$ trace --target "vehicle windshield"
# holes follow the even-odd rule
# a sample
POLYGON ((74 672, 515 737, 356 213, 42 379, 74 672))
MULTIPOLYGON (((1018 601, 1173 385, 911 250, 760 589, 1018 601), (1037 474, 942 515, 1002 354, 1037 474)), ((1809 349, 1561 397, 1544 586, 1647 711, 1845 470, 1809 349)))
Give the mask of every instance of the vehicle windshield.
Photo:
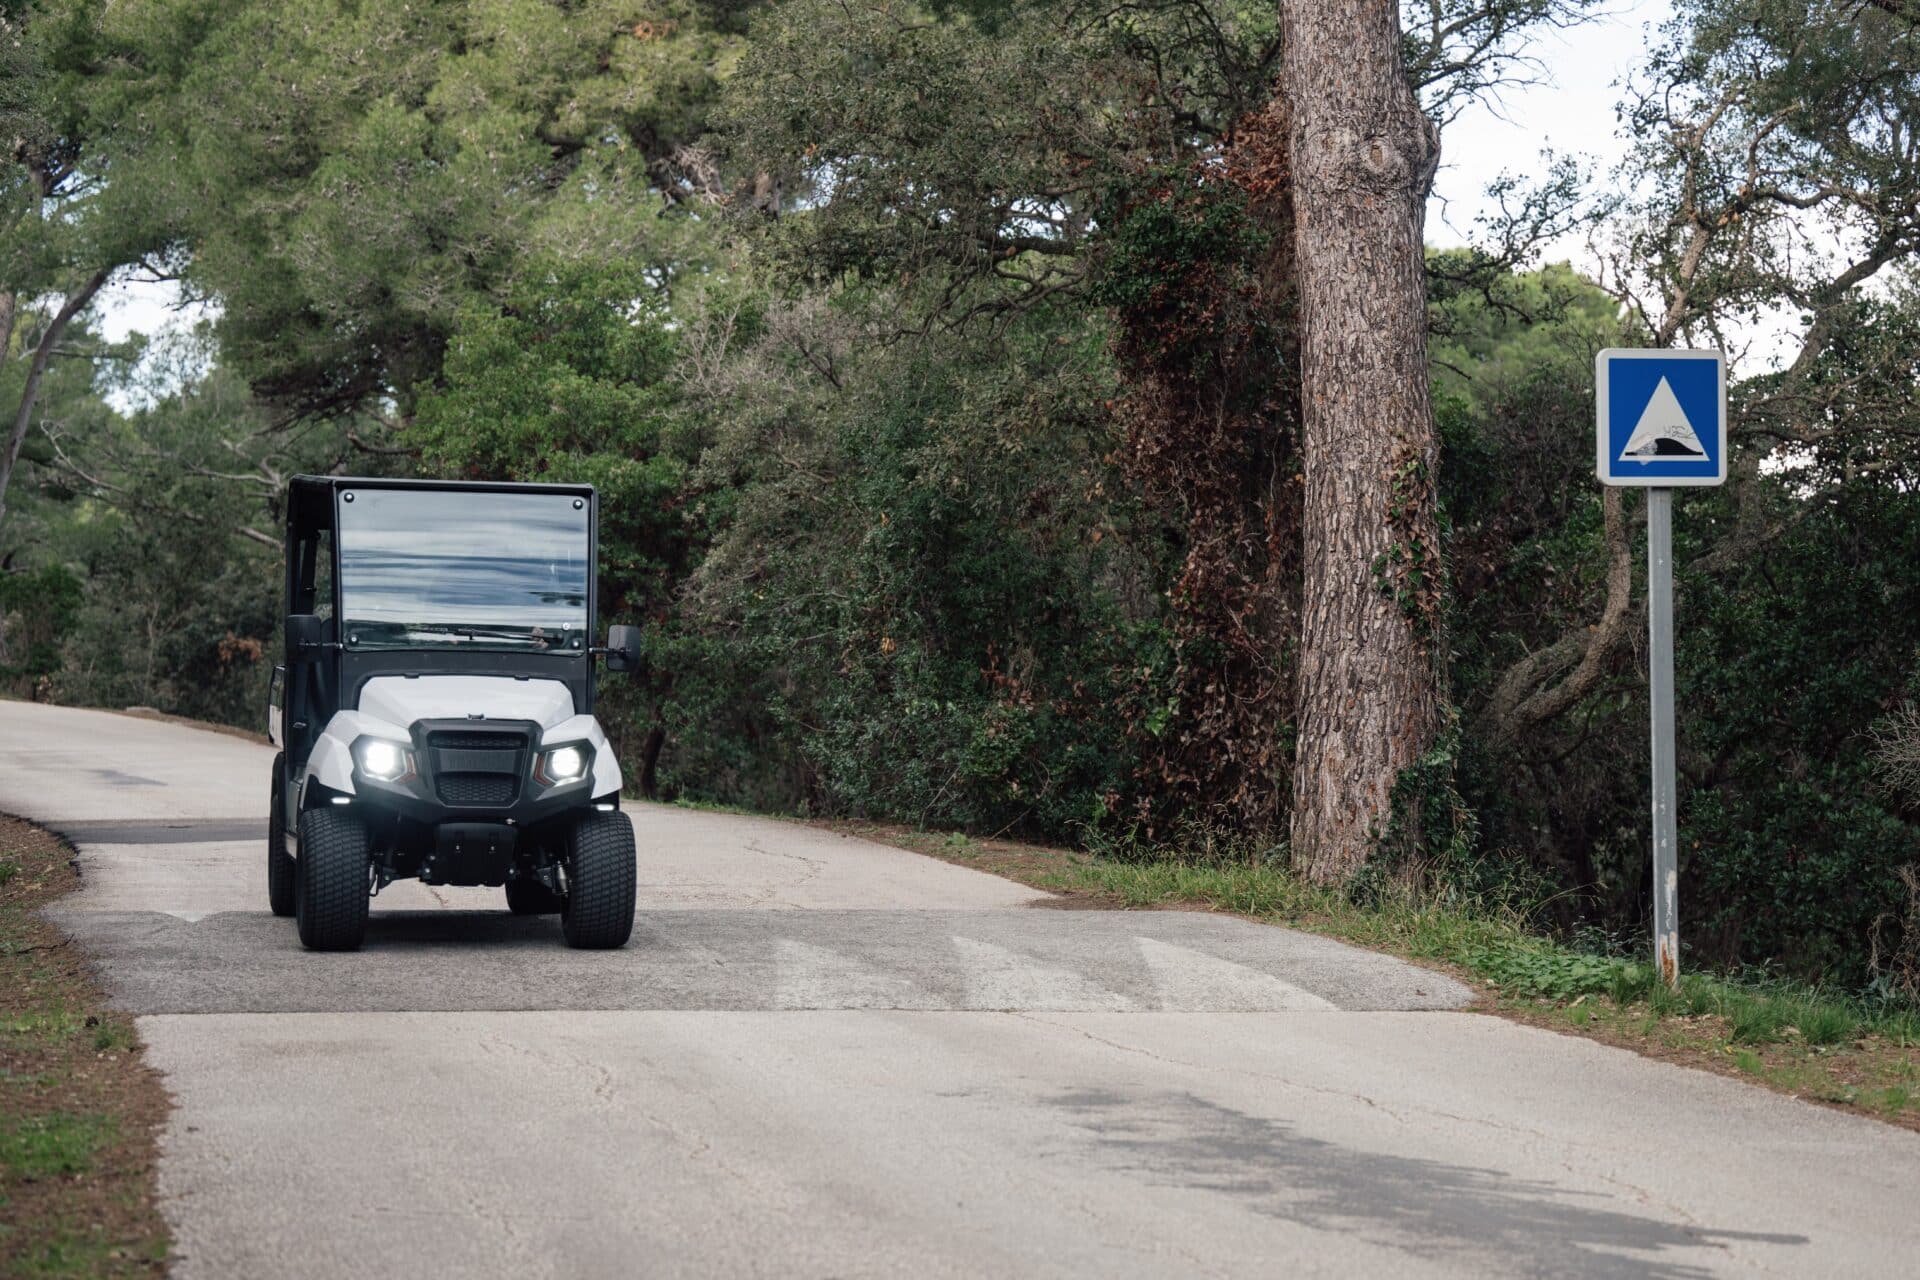
POLYGON ((342 633, 348 649, 439 648, 585 652, 587 642, 587 595, 591 585, 589 510, 575 495, 366 487, 345 492, 338 507, 342 633))

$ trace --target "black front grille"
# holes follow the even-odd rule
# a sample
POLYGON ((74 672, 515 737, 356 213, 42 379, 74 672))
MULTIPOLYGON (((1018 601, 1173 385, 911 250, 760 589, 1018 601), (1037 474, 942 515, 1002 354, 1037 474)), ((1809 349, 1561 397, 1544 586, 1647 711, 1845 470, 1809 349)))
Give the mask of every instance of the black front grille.
POLYGON ((524 735, 505 733, 466 732, 437 732, 431 735, 430 744, 435 750, 519 750, 527 744, 524 735))
POLYGON ((436 793, 443 804, 460 807, 512 805, 518 798, 522 782, 530 767, 531 733, 454 729, 428 731, 426 739, 436 793))
POLYGON ((518 780, 512 776, 481 774, 448 774, 437 778, 437 791, 442 802, 451 805, 504 805, 513 803, 518 791, 518 780))

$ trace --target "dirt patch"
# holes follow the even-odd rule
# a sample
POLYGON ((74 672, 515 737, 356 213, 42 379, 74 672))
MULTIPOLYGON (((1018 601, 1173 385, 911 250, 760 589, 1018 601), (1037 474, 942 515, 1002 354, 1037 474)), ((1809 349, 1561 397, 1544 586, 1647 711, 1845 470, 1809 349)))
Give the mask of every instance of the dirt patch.
POLYGON ((1122 905, 1116 896, 1061 885, 1059 872, 1064 862, 1080 855, 1065 850, 1004 840, 919 830, 904 825, 863 820, 803 819, 806 825, 893 846, 998 876, 1060 895, 1061 903, 1035 904, 1064 909, 1110 909, 1122 905))
POLYGON ((20 820, 0 814, 0 1275, 114 1277, 163 1275, 168 1235, 155 1203, 156 1138, 170 1106, 157 1074, 147 1063, 130 1017, 109 1009, 85 958, 37 911, 80 884, 70 849, 56 837, 20 820))

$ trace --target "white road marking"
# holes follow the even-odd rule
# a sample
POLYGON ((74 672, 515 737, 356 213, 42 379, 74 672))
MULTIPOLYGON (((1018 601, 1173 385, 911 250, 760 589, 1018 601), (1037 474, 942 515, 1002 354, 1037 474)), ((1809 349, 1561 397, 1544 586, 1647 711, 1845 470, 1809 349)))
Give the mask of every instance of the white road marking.
POLYGON ((1152 974, 1161 998, 1160 1008, 1167 1010, 1270 1011, 1332 1011, 1338 1007, 1320 996, 1267 973, 1202 952, 1145 937, 1135 937, 1135 943, 1152 974))
POLYGON ((791 939, 780 939, 775 946, 776 980, 772 1006, 781 1009, 889 1009, 929 1007, 927 994, 913 981, 863 965, 838 952, 791 939))
POLYGON ((1121 994, 1107 990, 1068 970, 1046 966, 1008 949, 974 939, 954 935, 952 941, 959 958, 967 990, 969 1008, 987 1010, 1129 1011, 1139 1006, 1121 994))

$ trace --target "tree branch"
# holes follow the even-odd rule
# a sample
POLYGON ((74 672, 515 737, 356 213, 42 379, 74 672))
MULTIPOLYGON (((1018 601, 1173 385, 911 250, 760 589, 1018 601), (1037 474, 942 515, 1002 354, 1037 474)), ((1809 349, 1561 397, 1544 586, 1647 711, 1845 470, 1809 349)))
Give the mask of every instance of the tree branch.
POLYGON ((1609 487, 1603 495, 1604 538, 1608 553, 1606 596, 1600 619, 1584 632, 1572 632, 1515 664, 1500 681, 1483 714, 1495 741, 1511 742, 1528 729, 1560 715, 1597 687, 1608 662, 1632 633, 1632 564, 1621 489, 1609 487), (1574 670, 1556 684, 1548 684, 1571 666, 1574 670))
MULTIPOLYGON (((21 396, 4 454, 0 454, 0 522, 5 520, 7 488, 30 423, 40 384, 54 349, 72 318, 89 303, 108 278, 109 270, 103 268, 90 277, 82 286, 67 298, 43 334, 31 358, 21 396)), ((10 329, 12 318, 10 308, 8 323, 10 329)))
POLYGON ((363 453, 386 456, 401 456, 418 457, 420 452, 418 448, 403 446, 381 446, 368 443, 356 431, 348 430, 346 436, 348 443, 356 450, 363 453))

